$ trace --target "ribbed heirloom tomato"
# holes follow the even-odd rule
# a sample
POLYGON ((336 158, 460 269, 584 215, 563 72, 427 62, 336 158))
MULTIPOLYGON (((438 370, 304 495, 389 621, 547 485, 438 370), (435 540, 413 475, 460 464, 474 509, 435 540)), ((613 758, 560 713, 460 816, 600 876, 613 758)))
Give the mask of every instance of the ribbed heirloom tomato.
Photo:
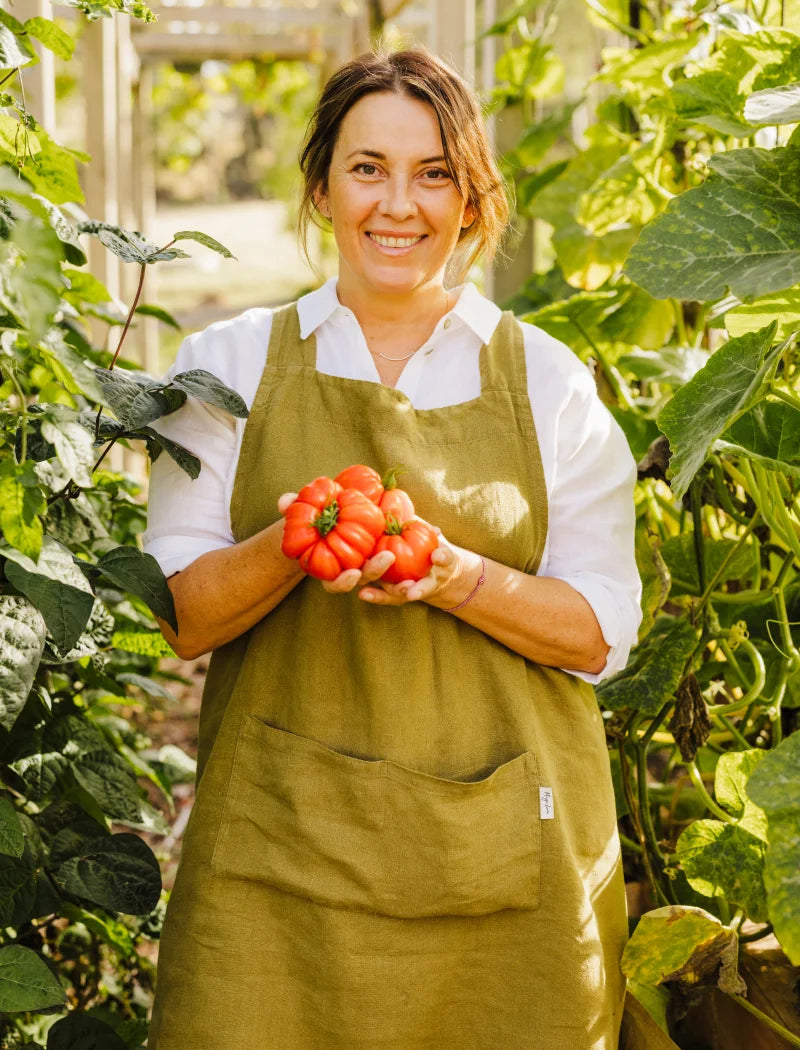
POLYGON ((344 489, 336 480, 322 476, 304 486, 286 512, 281 550, 289 557, 297 558, 304 571, 318 579, 333 580, 345 569, 360 569, 372 552, 376 541, 385 528, 385 519, 378 506, 360 491, 353 488, 344 489))
POLYGON ((381 580, 391 583, 398 583, 405 580, 418 580, 427 575, 431 568, 431 554, 438 547, 439 541, 438 535, 432 526, 419 519, 415 519, 401 523, 390 515, 386 520, 386 532, 378 540, 374 550, 374 555, 386 549, 395 555, 395 562, 381 575, 381 580))
POLYGON ((382 478, 373 468, 358 463, 341 471, 334 480, 344 487, 357 489, 378 505, 385 516, 392 515, 401 523, 411 520, 415 515, 414 505, 407 493, 397 486, 397 478, 400 468, 390 468, 382 478))

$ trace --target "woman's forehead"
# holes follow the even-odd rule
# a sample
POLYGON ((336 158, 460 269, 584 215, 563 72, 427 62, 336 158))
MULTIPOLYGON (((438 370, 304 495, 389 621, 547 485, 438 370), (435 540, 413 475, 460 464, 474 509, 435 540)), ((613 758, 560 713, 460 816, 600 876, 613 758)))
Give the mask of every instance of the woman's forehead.
POLYGON ((443 147, 438 119, 433 106, 424 101, 393 93, 381 92, 362 96, 346 113, 341 123, 335 151, 348 157, 360 152, 387 158, 399 153, 404 155, 415 154, 420 161, 443 157, 443 147))

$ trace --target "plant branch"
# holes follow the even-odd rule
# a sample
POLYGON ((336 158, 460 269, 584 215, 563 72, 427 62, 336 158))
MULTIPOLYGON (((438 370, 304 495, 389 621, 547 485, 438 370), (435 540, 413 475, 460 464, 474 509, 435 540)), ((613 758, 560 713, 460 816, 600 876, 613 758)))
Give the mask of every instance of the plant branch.
POLYGON ((8 369, 8 374, 20 404, 21 424, 21 451, 20 462, 24 462, 27 457, 27 432, 28 416, 27 405, 24 392, 18 379, 13 362, 8 369))
POLYGON ((792 1033, 782 1025, 757 1008, 741 995, 731 993, 730 997, 746 1010, 755 1016, 765 1025, 774 1031, 787 1041, 789 1045, 796 1048, 800 1048, 800 1037, 792 1033))
POLYGON ((738 552, 761 519, 760 511, 756 511, 733 547, 728 552, 711 580, 707 585, 695 609, 697 614, 701 611, 709 600, 715 588, 720 581, 725 570, 733 558, 738 552))

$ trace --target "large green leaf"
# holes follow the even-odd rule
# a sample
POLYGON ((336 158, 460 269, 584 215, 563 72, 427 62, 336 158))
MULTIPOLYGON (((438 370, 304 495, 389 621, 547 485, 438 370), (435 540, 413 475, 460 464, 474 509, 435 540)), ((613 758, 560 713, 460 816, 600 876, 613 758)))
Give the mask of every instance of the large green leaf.
POLYGON ((47 1050, 128 1050, 128 1046, 115 1031, 113 1028, 100 1019, 91 1015, 74 1011, 56 1022, 48 1031, 47 1050))
POLYGON ((33 909, 36 896, 36 865, 30 848, 26 845, 22 855, 18 858, 0 854, 0 928, 11 926, 17 927, 29 921, 33 917, 33 909))
POLYGON ((621 224, 631 224, 639 228, 655 217, 663 209, 663 198, 651 187, 652 169, 664 146, 662 138, 658 137, 622 156, 598 177, 579 199, 576 217, 579 224, 596 236, 606 235, 621 224))
POLYGON ((742 416, 722 434, 714 447, 720 451, 748 457, 768 468, 792 476, 800 476, 800 411, 783 401, 762 401, 742 416))
POLYGON ((634 649, 627 667, 599 684, 596 689, 598 698, 604 707, 612 710, 632 708, 649 715, 655 714, 674 694, 683 676, 686 663, 697 645, 697 633, 687 619, 681 618, 667 625, 660 631, 657 626, 645 640, 634 649))
POLYGON ((25 597, 3 594, 0 598, 0 725, 6 729, 11 729, 29 694, 43 652, 46 634, 45 622, 38 610, 25 597))
POLYGON ((66 993, 57 979, 42 959, 32 950, 21 945, 8 945, 0 949, 0 1012, 12 1012, 36 1011, 66 1003, 66 993))
POLYGON ((28 65, 35 59, 34 53, 25 37, 16 35, 7 25, 0 23, 0 69, 5 70, 28 65))
MULTIPOLYGON (((85 154, 63 147, 50 138, 40 127, 36 133, 36 147, 33 160, 28 159, 20 170, 25 179, 29 182, 34 190, 53 205, 69 203, 83 203, 84 199, 78 172, 77 163, 88 159, 85 154)), ((7 147, 7 132, 5 136, 0 136, 0 154, 6 161, 14 163, 14 150, 7 147)))
POLYGON ((777 326, 773 323, 762 330, 730 340, 710 357, 706 365, 686 384, 680 388, 658 416, 658 425, 669 440, 672 453, 670 468, 673 490, 679 498, 686 492, 694 476, 706 460, 716 439, 756 402, 762 393, 768 377, 780 354, 780 344, 770 350, 777 326))
POLYGON ((202 369, 196 369, 176 374, 172 380, 173 385, 198 399, 221 409, 238 418, 246 418, 249 414, 246 404, 239 394, 227 386, 211 373, 202 369))
POLYGON ((792 83, 755 92, 746 100, 744 110, 746 119, 755 124, 772 124, 776 125, 800 122, 800 83, 792 83))
POLYGON ((78 413, 61 405, 51 405, 46 408, 42 418, 41 427, 42 437, 54 446, 59 462, 68 477, 82 487, 91 487, 91 477, 94 460, 94 452, 92 438, 89 433, 78 420, 78 413))
POLYGON ((767 842, 767 819, 764 810, 753 802, 747 792, 747 783, 768 752, 757 749, 745 751, 728 752, 719 757, 715 773, 715 794, 718 802, 737 819, 737 825, 763 841, 767 842))
POLYGON ((96 368, 95 376, 104 393, 107 402, 127 429, 135 430, 175 410, 185 402, 187 396, 186 392, 155 380, 143 373, 96 368))
POLYGON ((88 622, 94 602, 94 596, 84 575, 76 565, 70 551, 52 538, 45 536, 41 553, 37 564, 11 547, 3 548, 0 553, 6 557, 5 573, 10 582, 39 609, 57 648, 65 652, 73 648, 88 622))
POLYGON ((623 953, 622 970, 625 975, 641 983, 656 986, 667 981, 676 981, 686 986, 715 983, 724 991, 741 994, 747 989, 737 971, 738 940, 734 931, 724 926, 712 915, 702 909, 688 906, 669 906, 644 913, 623 953))
POLYGON ((166 452, 180 468, 186 472, 192 479, 198 478, 201 470, 201 462, 199 458, 179 444, 165 437, 150 427, 141 427, 138 434, 146 439, 147 447, 147 452, 153 462, 158 458, 162 451, 166 452))
POLYGON ((57 377, 71 393, 81 393, 91 401, 97 403, 103 401, 103 393, 95 377, 94 367, 71 345, 65 339, 61 328, 53 326, 47 332, 40 343, 40 349, 49 361, 57 377))
POLYGON ((123 261, 142 265, 188 257, 187 253, 177 248, 163 249, 146 241, 140 233, 126 230, 118 226, 94 220, 87 220, 79 224, 80 232, 96 236, 108 248, 123 261))
POLYGON ((768 847, 764 877, 767 892, 769 916, 782 947, 793 964, 800 965, 800 800, 798 796, 798 785, 800 781, 800 733, 794 733, 781 742, 775 750, 769 752, 754 771, 747 784, 747 793, 752 801, 766 812, 768 825, 768 847))
POLYGON ((130 546, 120 546, 106 553, 97 562, 96 569, 110 581, 123 589, 143 599, 154 614, 167 622, 177 633, 178 627, 173 598, 158 562, 150 555, 130 546))
POLYGON ((0 853, 12 857, 18 858, 22 856, 24 848, 24 838, 22 826, 16 809, 8 797, 0 797, 0 853))
POLYGON ((43 527, 40 517, 46 510, 47 504, 32 462, 15 463, 9 459, 0 466, 0 524, 5 540, 22 553, 34 560, 38 558, 43 540, 43 527))
POLYGON ((670 92, 678 120, 682 123, 689 123, 711 129, 725 135, 746 136, 754 130, 743 117, 744 96, 739 92, 739 77, 732 72, 716 69, 704 71, 695 76, 677 81, 672 87, 670 92))
MULTIPOLYGON (((661 548, 661 553, 673 582, 673 593, 701 594, 695 547, 695 538, 693 532, 685 532, 665 540, 661 548)), ((753 574, 753 556, 751 548, 745 545, 731 556, 737 542, 731 539, 712 540, 703 538, 704 559, 707 581, 713 577, 726 559, 730 557, 720 583, 732 580, 748 579, 753 574)))
POLYGON ((665 89, 666 77, 670 70, 683 64, 698 43, 701 34, 695 32, 682 38, 673 38, 648 44, 638 48, 608 48, 603 52, 604 62, 602 70, 596 79, 612 83, 623 91, 629 100, 640 103, 655 95, 662 95, 665 89))
POLYGON ((133 834, 124 833, 110 836, 102 836, 86 844, 79 855, 64 861, 55 873, 55 881, 63 890, 113 911, 139 915, 147 914, 154 908, 160 896, 161 880, 158 862, 150 849, 140 837, 133 834))
POLYGON ((672 297, 693 300, 717 300, 729 289, 742 300, 793 286, 800 280, 800 147, 789 146, 770 150, 751 148, 715 154, 709 159, 710 175, 703 184, 672 199, 665 212, 646 227, 627 259, 625 270, 630 278, 658 298, 672 297))
POLYGON ((721 897, 742 908, 752 921, 763 922, 767 920, 767 903, 763 877, 766 843, 740 826, 716 820, 695 820, 678 837, 677 853, 689 884, 698 892, 707 897, 721 897))
POLYGON ((219 241, 205 233, 198 231, 180 231, 172 235, 174 241, 187 240, 191 240, 204 246, 222 255, 226 258, 235 259, 235 256, 223 245, 219 241))
POLYGON ((3 267, 0 279, 0 304, 27 329, 28 340, 37 342, 47 331, 60 304, 62 291, 65 286, 59 264, 64 256, 64 246, 52 229, 39 219, 31 217, 16 222, 7 241, 0 241, 0 263, 3 267))
POLYGON ((174 657, 175 653, 163 637, 157 632, 139 632, 121 631, 115 633, 112 638, 112 646, 123 651, 155 658, 162 657, 174 657))
POLYGON ((65 61, 71 59, 75 45, 72 37, 55 22, 40 16, 36 16, 28 19, 24 24, 25 32, 38 40, 58 57, 65 61))

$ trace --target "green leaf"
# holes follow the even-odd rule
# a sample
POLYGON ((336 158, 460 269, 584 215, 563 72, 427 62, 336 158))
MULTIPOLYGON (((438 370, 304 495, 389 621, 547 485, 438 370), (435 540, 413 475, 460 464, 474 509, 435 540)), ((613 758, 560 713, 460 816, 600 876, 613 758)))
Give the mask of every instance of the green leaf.
POLYGON ((31 850, 27 843, 23 853, 19 858, 7 856, 0 854, 0 928, 10 926, 17 927, 27 922, 33 917, 32 912, 36 895, 36 867, 31 850))
POLYGON ((35 56, 30 46, 23 36, 18 36, 4 24, 0 24, 0 69, 5 70, 26 66, 34 60, 35 56))
POLYGON ((152 556, 130 546, 120 546, 104 554, 97 562, 96 569, 110 581, 125 590, 143 599, 154 614, 168 623, 177 633, 178 627, 173 598, 159 564, 152 556))
POLYGON ((625 273, 657 298, 672 297, 693 300, 714 300, 723 296, 727 288, 742 300, 790 287, 800 281, 800 147, 790 146, 770 150, 751 148, 713 154, 708 163, 712 173, 702 185, 671 200, 665 212, 645 228, 626 261, 625 273))
POLYGON ((747 989, 737 971, 738 939, 734 931, 724 926, 713 916, 702 909, 685 906, 669 906, 648 912, 642 916, 623 953, 622 970, 626 976, 646 985, 658 985, 668 981, 676 981, 686 986, 715 983, 725 992, 741 994, 747 989))
POLYGON ((800 803, 798 799, 798 784, 800 780, 800 733, 794 733, 781 742, 774 750, 768 753, 748 781, 747 793, 752 801, 766 812, 768 825, 768 848, 764 878, 767 891, 769 917, 784 951, 794 965, 800 965, 800 832, 800 803))
POLYGON ((236 259, 236 258, 227 248, 214 238, 208 235, 198 231, 179 231, 173 235, 173 240, 177 241, 184 240, 192 240, 222 255, 226 258, 236 259))
POLYGON ((124 672, 117 675, 117 680, 126 684, 131 685, 141 690, 151 697, 164 699, 173 703, 175 698, 164 686, 150 677, 132 672, 124 672))
POLYGON ((91 436, 78 420, 77 414, 61 406, 48 406, 41 424, 41 436, 53 445, 60 463, 68 477, 81 487, 90 487, 92 483, 92 469, 94 461, 94 450, 91 436))
POLYGON ((737 825, 765 842, 767 841, 767 818, 762 808, 754 804, 748 795, 746 789, 748 781, 768 752, 757 749, 744 751, 723 753, 718 761, 715 773, 715 793, 718 803, 737 819, 737 825))
MULTIPOLYGON (((689 347, 665 346, 654 350, 641 350, 636 348, 620 356, 617 361, 618 367, 639 379, 654 381, 675 387, 680 387, 690 380, 708 361, 709 356, 705 351, 689 347)), ((638 340, 630 341, 642 343, 638 340)))
POLYGON ((28 35, 36 38, 47 48, 64 61, 69 61, 72 57, 75 45, 73 39, 55 21, 37 16, 27 20, 24 24, 25 31, 28 35))
POLYGON ((143 373, 96 368, 95 376, 104 393, 107 402, 127 429, 136 430, 164 415, 174 411, 184 403, 187 396, 185 392, 155 380, 143 373))
POLYGON ((764 922, 767 918, 767 903, 763 877, 766 843, 739 826, 715 820, 696 820, 685 829, 678 838, 677 853, 689 884, 699 893, 708 897, 721 897, 742 908, 753 922, 764 922))
POLYGON ((55 872, 55 881, 65 891, 112 911, 138 915, 148 914, 158 902, 161 890, 161 880, 158 862, 150 849, 140 837, 133 834, 124 833, 110 836, 102 836, 85 845, 79 856, 68 859, 55 872))
MULTIPOLYGON (((54 205, 69 203, 85 203, 78 172, 77 162, 87 160, 87 155, 61 146, 49 137, 43 129, 38 128, 36 134, 37 147, 34 151, 34 159, 27 161, 20 171, 39 195, 54 205)), ((14 151, 6 149, 6 159, 14 160, 14 151)))
POLYGON ((71 393, 81 393, 94 402, 102 402, 104 398, 102 391, 96 379, 93 365, 89 362, 65 340, 61 329, 53 325, 47 332, 40 343, 40 349, 49 361, 57 377, 71 393))
POLYGON ((739 93, 739 77, 727 70, 707 70, 689 78, 677 81, 669 91, 679 122, 699 125, 725 135, 741 137, 751 134, 754 130, 743 116, 744 96, 739 93))
POLYGON ((40 1011, 66 1002, 66 993, 57 979, 42 959, 32 950, 20 945, 8 945, 0 949, 0 1011, 9 1012, 40 1011))
POLYGON ((177 443, 165 437, 150 427, 141 427, 140 434, 147 440, 147 452, 153 462, 157 459, 162 450, 166 452, 180 468, 186 472, 193 480, 200 475, 201 463, 198 457, 177 443))
POLYGON ((602 82, 611 82, 617 87, 632 101, 642 103, 654 95, 662 95, 665 89, 666 77, 670 70, 684 63, 701 38, 699 33, 695 32, 685 37, 668 39, 637 48, 608 48, 603 51, 604 65, 596 79, 602 82))
POLYGON ((660 552, 659 545, 654 542, 654 538, 647 528, 645 520, 639 519, 636 528, 635 551, 637 568, 642 582, 642 591, 641 604, 643 615, 638 637, 640 642, 647 636, 654 625, 656 617, 665 603, 669 595, 671 582, 669 571, 660 552))
POLYGON ((47 505, 33 465, 30 461, 19 463, 6 461, 0 471, 0 527, 7 542, 33 560, 38 559, 43 539, 43 527, 39 516, 46 511, 47 505))
POLYGON ((137 956, 135 943, 130 931, 123 922, 82 908, 76 905, 64 902, 60 908, 60 913, 72 923, 80 923, 97 936, 123 958, 135 961, 137 956))
POLYGON ((159 320, 163 323, 177 330, 181 330, 181 326, 177 321, 169 312, 162 308, 151 304, 142 304, 136 307, 135 313, 140 315, 153 317, 159 320))
POLYGON ((47 1050, 127 1050, 126 1044, 109 1025, 98 1018, 84 1013, 73 1011, 56 1022, 48 1031, 47 1050))
POLYGON ((737 337, 746 333, 758 331, 774 320, 778 321, 777 339, 782 340, 800 329, 800 288, 793 288, 760 297, 752 302, 742 304, 728 311, 725 315, 725 324, 729 334, 737 337))
POLYGON ((707 364, 686 384, 680 388, 658 416, 658 425, 669 440, 672 451, 670 470, 673 491, 678 498, 686 492, 694 476, 706 460, 716 439, 755 403, 762 393, 770 371, 777 361, 781 351, 780 343, 770 351, 777 325, 773 323, 760 331, 730 340, 711 356, 707 364))
POLYGON ((579 199, 576 218, 579 223, 594 235, 601 236, 622 224, 644 225, 663 209, 663 198, 651 187, 649 181, 656 159, 663 152, 664 144, 663 137, 659 136, 618 159, 594 181, 579 199))
MULTIPOLYGON (((701 594, 693 533, 686 532, 669 538, 662 544, 661 553, 673 582, 673 593, 701 594)), ((711 579, 736 546, 736 541, 731 539, 713 540, 704 537, 703 544, 707 580, 711 579)), ((753 572, 753 558, 752 549, 745 545, 737 551, 728 563, 720 583, 732 580, 749 579, 753 572)))
POLYGON ((224 384, 214 374, 202 369, 194 369, 189 371, 180 373, 174 376, 172 380, 173 385, 198 399, 221 409, 238 418, 247 418, 249 413, 246 404, 239 394, 224 384))
POLYGON ((123 651, 154 658, 163 657, 175 657, 175 653, 160 633, 156 632, 129 632, 121 631, 115 633, 112 638, 112 646, 123 651))
POLYGON ((9 581, 39 609, 57 648, 65 652, 73 648, 88 622, 94 602, 94 596, 84 575, 74 562, 71 552, 49 536, 45 536, 39 559, 36 563, 12 548, 4 548, 0 551, 6 558, 5 573, 9 581))
POLYGON ((24 839, 23 830, 16 809, 8 797, 0 797, 0 853, 11 857, 18 858, 22 856, 24 848, 24 839))
POLYGON ((782 125, 800 121, 800 83, 793 83, 754 92, 745 102, 744 113, 747 120, 754 124, 782 125))
POLYGON ((763 401, 739 418, 729 429, 725 431, 715 445, 716 450, 746 457, 754 460, 766 468, 796 477, 800 475, 800 414, 796 408, 784 402, 763 401))
POLYGON ((111 302, 112 297, 107 288, 95 277, 89 272, 65 268, 62 273, 69 282, 69 289, 64 293, 64 297, 74 305, 78 306, 84 303, 98 304, 111 302))
POLYGON ((659 631, 659 624, 633 651, 627 667, 599 684, 596 688, 598 699, 608 709, 632 708, 648 715, 655 715, 675 692, 683 676, 686 663, 697 645, 697 633, 688 620, 682 618, 665 624, 659 631))
POLYGON ((60 262, 64 255, 64 246, 52 229, 41 221, 32 217, 15 223, 8 241, 0 241, 0 263, 4 267, 0 279, 0 302, 28 331, 29 342, 37 342, 47 331, 60 304, 64 283, 60 270, 60 262))
POLYGON ((179 249, 173 248, 161 250, 156 246, 146 241, 142 235, 136 231, 128 231, 118 226, 94 220, 88 220, 79 224, 80 232, 96 236, 108 248, 123 261, 140 265, 151 264, 158 261, 167 261, 179 258, 189 258, 188 254, 179 249))
POLYGON ((29 695, 45 644, 46 628, 44 620, 40 613, 24 596, 1 594, 0 599, 0 726, 7 730, 12 728, 29 695))

